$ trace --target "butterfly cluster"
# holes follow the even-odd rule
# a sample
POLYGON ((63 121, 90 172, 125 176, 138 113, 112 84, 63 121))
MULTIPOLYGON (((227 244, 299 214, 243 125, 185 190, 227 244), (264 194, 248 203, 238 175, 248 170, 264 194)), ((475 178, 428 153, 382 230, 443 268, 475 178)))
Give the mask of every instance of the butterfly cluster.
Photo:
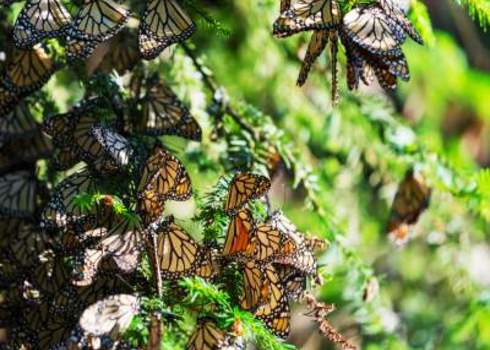
MULTIPOLYGON (((125 27, 132 15, 129 9, 111 0, 97 0, 85 1, 73 16, 65 7, 61 0, 28 0, 20 12, 11 30, 13 45, 7 49, 7 62, 0 84, 0 110, 2 114, 11 111, 20 100, 41 88, 62 65, 53 58, 53 53, 46 44, 46 39, 56 38, 63 44, 66 62, 74 65, 79 61, 86 60, 102 43, 107 43, 110 47, 99 67, 102 71, 115 69, 121 74, 131 69, 142 59, 154 59, 164 50, 171 45, 188 39, 195 32, 195 25, 176 0, 148 0, 137 31, 125 27)), ((10 1, 4 5, 10 5, 10 1)))
POLYGON ((307 238, 279 211, 270 214, 265 223, 259 223, 254 219, 250 210, 245 207, 251 199, 258 198, 264 195, 270 189, 270 183, 267 178, 249 173, 238 173, 231 182, 225 208, 230 218, 222 253, 223 257, 227 260, 237 261, 243 274, 244 288, 240 303, 242 308, 253 312, 260 319, 277 335, 284 338, 289 334, 289 321, 290 317, 289 300, 299 300, 306 289, 308 280, 316 275, 317 263, 312 250, 316 248, 322 249, 323 245, 316 240, 307 238))
MULTIPOLYGON (((13 45, 9 46, 0 84, 0 312, 1 345, 7 349, 125 349, 129 346, 121 336, 142 308, 142 299, 164 284, 173 292, 161 297, 170 305, 183 278, 198 277, 221 285, 227 269, 234 269, 239 277, 240 295, 235 304, 254 315, 281 338, 289 335, 289 303, 300 298, 318 271, 314 250, 323 248, 323 241, 307 238, 280 212, 271 213, 265 222, 255 221, 249 203, 264 196, 271 186, 269 178, 245 172, 237 173, 230 183, 222 213, 229 221, 222 246, 199 241, 183 222, 165 212, 170 201, 187 201, 193 197, 191 178, 182 161, 170 150, 162 136, 173 136, 193 142, 201 141, 203 133, 198 122, 168 84, 157 75, 151 75, 143 69, 137 75, 131 70, 143 60, 156 58, 167 46, 186 40, 195 30, 195 26, 176 0, 148 0, 136 32, 125 27, 131 16, 129 9, 111 0, 88 0, 68 11, 61 0, 27 0, 10 32, 13 45), (116 88, 109 93, 90 88, 93 79, 87 82, 88 89, 82 99, 61 113, 41 106, 45 100, 40 90, 60 67, 59 52, 45 42, 52 37, 58 39, 64 49, 64 60, 70 64, 85 59, 105 44, 109 49, 96 69, 110 82, 109 72, 132 73, 123 94, 116 88), (157 286, 144 268, 149 263, 157 286)), ((188 349, 240 348, 238 331, 233 334, 219 328, 214 319, 194 311, 200 320, 188 343, 188 349)))
POLYGON ((338 88, 337 75, 337 59, 339 38, 345 49, 347 60, 347 85, 350 90, 358 88, 361 81, 368 86, 376 78, 381 86, 386 90, 396 90, 398 78, 408 81, 410 77, 408 64, 401 47, 408 36, 418 43, 423 44, 423 40, 394 0, 379 0, 370 4, 359 4, 347 13, 342 14, 340 6, 337 0, 297 0, 293 2, 282 0, 281 5, 281 13, 273 26, 273 34, 278 37, 286 37, 304 31, 313 31, 301 68, 297 82, 300 87, 305 83, 312 66, 330 42, 330 51, 332 70, 332 99, 336 101, 338 88))

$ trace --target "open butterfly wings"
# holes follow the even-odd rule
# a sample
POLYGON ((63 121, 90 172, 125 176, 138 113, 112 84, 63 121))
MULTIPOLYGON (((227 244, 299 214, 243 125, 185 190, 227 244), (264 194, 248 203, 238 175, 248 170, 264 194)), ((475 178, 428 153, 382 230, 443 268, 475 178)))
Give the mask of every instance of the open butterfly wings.
POLYGON ((13 38, 16 46, 23 49, 29 48, 46 38, 50 38, 59 36, 63 34, 72 20, 70 14, 63 5, 60 0, 29 0, 20 13, 16 21, 13 32, 13 38))
POLYGON ((190 37, 195 30, 195 26, 192 21, 175 0, 149 0, 140 26, 139 43, 140 51, 144 59, 152 59, 156 57, 167 47, 175 43, 184 41, 190 37))

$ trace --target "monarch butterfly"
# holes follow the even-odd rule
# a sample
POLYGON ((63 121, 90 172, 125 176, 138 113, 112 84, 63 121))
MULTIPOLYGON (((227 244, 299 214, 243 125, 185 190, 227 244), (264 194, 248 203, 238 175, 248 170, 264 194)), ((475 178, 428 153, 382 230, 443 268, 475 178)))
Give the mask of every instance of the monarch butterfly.
POLYGON ((109 73, 115 70, 121 75, 133 69, 133 68, 141 59, 138 49, 138 44, 136 36, 134 33, 128 30, 124 30, 114 37, 111 43, 109 52, 107 52, 98 68, 109 73))
POLYGON ((71 334, 75 322, 71 322, 64 317, 59 317, 53 316, 48 320, 47 324, 44 324, 39 331, 38 336, 38 345, 40 349, 46 349, 63 348, 65 342, 71 334))
POLYGON ((162 51, 167 47, 167 43, 158 41, 156 37, 150 33, 145 30, 140 28, 140 31, 138 37, 138 46, 141 57, 146 60, 150 60, 154 59, 159 56, 162 51))
POLYGON ((55 229, 67 230, 68 229, 84 229, 78 225, 88 222, 86 220, 95 221, 99 214, 98 206, 94 205, 91 209, 87 211, 79 205, 78 194, 92 194, 96 192, 98 184, 87 168, 68 177, 59 184, 56 188, 53 195, 46 206, 42 213, 41 222, 41 227, 48 230, 55 229))
POLYGON ((77 281, 77 285, 89 285, 92 281, 92 277, 96 274, 102 259, 112 259, 116 265, 118 269, 124 273, 129 273, 135 270, 139 262, 140 254, 143 242, 142 229, 139 223, 132 220, 126 219, 117 221, 97 245, 91 249, 87 249, 84 253, 84 264, 83 268, 82 279, 77 281))
POLYGON ((36 201, 37 181, 32 173, 28 171, 17 171, 0 177, 0 214, 21 218, 32 218, 35 212, 36 206, 36 201))
MULTIPOLYGON (((151 230, 153 234, 157 234, 157 256, 159 261, 163 279, 175 280, 185 276, 194 275, 200 267, 208 257, 200 246, 180 227, 173 222, 173 217, 170 217, 152 226, 151 230)), ((209 269, 205 269, 201 272, 209 273, 209 269)), ((200 277, 210 277, 206 275, 200 277)))
POLYGON ((227 233, 223 249, 223 255, 227 256, 239 253, 245 252, 249 245, 251 237, 251 234, 255 227, 251 212, 246 209, 241 209, 237 214, 232 217, 228 226, 227 233))
POLYGON ((282 13, 273 25, 273 34, 279 37, 286 37, 302 31, 331 29, 339 25, 341 16, 340 8, 336 0, 298 0, 288 9, 282 13))
POLYGON ((139 302, 136 296, 128 294, 117 294, 110 296, 91 305, 85 309, 80 318, 79 324, 82 330, 88 335, 97 337, 104 335, 109 335, 113 337, 125 331, 129 326, 133 317, 138 313, 139 306, 139 302))
POLYGON ((429 205, 432 190, 428 185, 421 173, 414 170, 409 170, 400 184, 392 205, 389 221, 387 229, 392 240, 398 244, 404 244, 408 239, 410 226, 416 223, 419 217, 429 205))
POLYGON ((50 239, 45 233, 37 231, 32 225, 25 225, 18 231, 18 235, 11 242, 10 246, 15 260, 24 267, 35 266, 39 261, 39 256, 48 249, 51 245, 50 239))
POLYGON ((305 238, 302 233, 300 233, 294 224, 280 211, 275 211, 277 212, 272 213, 268 221, 273 228, 277 230, 282 234, 281 245, 281 254, 286 255, 294 253, 305 247, 305 238))
POLYGON ((11 140, 1 147, 0 164, 0 173, 9 171, 7 169, 13 169, 19 166, 24 166, 39 159, 46 158, 50 156, 52 152, 52 145, 50 141, 43 133, 38 130, 36 130, 32 136, 24 139, 16 140, 11 140))
POLYGON ((70 283, 71 271, 61 256, 55 256, 57 257, 50 258, 44 261, 33 270, 31 281, 35 288, 39 289, 43 295, 52 295, 57 293, 70 283))
POLYGON ((315 237, 309 237, 305 239, 305 246, 312 251, 320 251, 325 249, 327 245, 327 243, 325 239, 323 239, 315 237))
POLYGON ((269 224, 258 224, 254 230, 250 242, 249 246, 247 248, 247 253, 252 254, 253 258, 260 261, 263 261, 268 259, 279 253, 281 250, 281 241, 282 237, 281 233, 269 224))
POLYGON ((147 90, 146 95, 140 102, 142 106, 141 114, 136 121, 137 122, 136 129, 144 134, 152 136, 169 135, 174 135, 197 141, 201 141, 202 132, 200 126, 190 114, 188 110, 169 87, 162 82, 150 86, 147 90))
POLYGON ((425 43, 422 38, 417 32, 406 16, 393 0, 378 0, 379 5, 390 17, 394 19, 413 40, 422 45, 425 43))
POLYGON ((328 42, 329 35, 328 30, 322 30, 318 31, 315 31, 312 35, 304 58, 302 63, 300 72, 297 81, 297 85, 300 86, 304 85, 313 64, 320 55, 324 50, 328 42))
POLYGON ((289 266, 276 264, 275 267, 284 290, 284 293, 289 300, 297 300, 303 297, 305 291, 307 287, 307 275, 304 273, 295 269, 296 268, 289 266))
POLYGON ((138 210, 143 218, 145 224, 148 224, 157 220, 162 215, 165 208, 165 200, 158 196, 157 193, 151 190, 146 190, 138 195, 138 210))
MULTIPOLYGON (((102 152, 96 155, 96 159, 106 158, 104 160, 108 161, 116 168, 124 167, 128 166, 131 158, 134 152, 128 140, 119 134, 113 131, 108 128, 96 125, 91 128, 91 133, 97 142, 100 144, 102 152)), ((92 155, 90 149, 87 150, 92 155)))
POLYGON ((150 59, 154 58, 167 47, 175 43, 184 41, 190 37, 195 30, 195 25, 175 0, 149 0, 140 26, 140 50, 144 59, 150 59))
POLYGON ((343 18, 343 24, 342 29, 351 41, 358 45, 372 54, 379 55, 399 55, 401 51, 399 45, 404 42, 406 35, 402 28, 389 16, 380 8, 376 6, 369 6, 371 7, 355 8, 346 14, 343 18))
POLYGON ((232 215, 242 208, 247 203, 251 200, 259 197, 266 193, 270 188, 271 185, 270 180, 263 176, 247 173, 237 173, 230 183, 228 194, 224 209, 227 214, 232 215))
POLYGON ((142 172, 139 183, 138 190, 140 194, 148 190, 152 191, 162 200, 170 199, 184 201, 191 197, 192 191, 190 179, 183 165, 180 161, 161 146, 157 144, 150 153, 150 156, 147 160, 142 172))
POLYGON ((289 9, 291 4, 291 0, 281 0, 280 3, 280 13, 281 13, 289 9))
POLYGON ((267 327, 276 335, 282 338, 286 338, 289 334, 290 328, 290 312, 287 298, 283 290, 280 279, 272 265, 270 265, 265 269, 264 276, 264 284, 263 291, 266 290, 267 301, 263 304, 259 306, 255 312, 255 316, 260 319, 263 320, 267 327))
POLYGON ((71 21, 71 15, 59 0, 29 0, 26 4, 19 15, 14 26, 13 37, 15 45, 20 48, 28 48, 38 43, 45 38, 55 37, 61 35, 67 27, 71 21))
POLYGON ((32 136, 38 129, 38 125, 34 120, 25 102, 20 102, 14 109, 14 110, 0 119, 0 144, 4 143, 5 141, 15 139, 22 138, 26 138, 32 136))
POLYGON ((16 93, 13 91, 4 87, 0 84, 0 113, 4 114, 4 115, 9 113, 17 104, 20 99, 20 94, 16 93))
POLYGON ((243 295, 241 302, 241 307, 246 310, 250 310, 256 308, 262 301, 262 293, 263 273, 260 266, 255 260, 250 260, 246 261, 243 267, 243 274, 244 278, 243 295))
POLYGON ((56 68, 48 53, 40 43, 27 50, 14 50, 11 57, 6 66, 4 81, 5 86, 13 93, 20 94, 29 94, 43 86, 55 72, 56 68))
POLYGON ((215 321, 207 317, 198 319, 196 327, 187 344, 186 349, 189 350, 218 350, 227 348, 229 341, 229 337, 226 332, 218 328, 215 321))
POLYGON ((71 146, 66 146, 61 148, 57 148, 54 150, 52 160, 54 168, 59 171, 63 171, 73 167, 76 164, 80 162, 78 154, 71 146))
POLYGON ((85 4, 79 11, 75 17, 73 23, 68 30, 68 40, 70 48, 67 53, 67 60, 72 61, 76 59, 82 60, 89 56, 98 44, 108 40, 122 30, 129 17, 130 13, 126 8, 110 0, 88 0, 85 4))

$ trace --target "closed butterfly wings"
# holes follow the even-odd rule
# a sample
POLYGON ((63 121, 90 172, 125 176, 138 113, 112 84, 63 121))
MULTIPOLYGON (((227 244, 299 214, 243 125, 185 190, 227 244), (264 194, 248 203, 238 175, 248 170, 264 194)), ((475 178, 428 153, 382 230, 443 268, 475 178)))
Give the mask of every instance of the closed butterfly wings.
POLYGON ((160 81, 159 83, 149 86, 145 97, 140 101, 141 107, 141 113, 136 121, 136 129, 144 134, 152 136, 170 135, 174 135, 197 141, 201 141, 202 132, 200 127, 196 120, 191 116, 189 111, 170 88, 160 81))
POLYGON ((273 34, 279 37, 286 37, 302 31, 313 30, 322 30, 334 28, 335 26, 339 24, 340 16, 340 8, 335 0, 296 0, 286 11, 282 12, 279 18, 274 22, 273 29, 273 34))
POLYGON ((413 170, 409 170, 400 184, 392 205, 389 221, 387 229, 391 239, 398 244, 404 244, 408 240, 411 226, 417 222, 419 217, 429 205, 431 194, 431 189, 421 174, 413 170))
POLYGON ((69 61, 82 60, 86 58, 92 53, 96 46, 103 42, 108 40, 122 30, 128 19, 130 12, 124 7, 110 0, 91 0, 86 2, 76 15, 72 24, 68 30, 68 38, 67 57, 69 61))
POLYGON ((64 33, 71 21, 71 16, 63 5, 60 0, 29 0, 20 13, 16 21, 13 32, 13 38, 17 47, 25 49, 31 47, 46 38, 50 38, 60 36, 64 33))
POLYGON ((7 64, 5 71, 4 82, 5 88, 13 94, 29 94, 37 90, 45 84, 56 70, 55 64, 45 49, 41 44, 38 44, 27 50, 14 50, 7 64))
POLYGON ((195 26, 192 21, 175 0, 149 0, 140 26, 139 43, 140 51, 144 59, 152 59, 156 57, 167 47, 175 43, 184 41, 190 37, 195 30, 195 26))
MULTIPOLYGON (((100 270, 103 272, 107 270, 103 263, 104 261, 111 260, 115 263, 115 269, 125 274, 133 272, 139 263, 140 253, 144 243, 143 236, 143 229, 139 223, 129 219, 117 219, 109 230, 103 229, 98 229, 97 235, 101 237, 98 243, 92 247, 83 251, 77 258, 75 284, 79 286, 86 286, 91 284, 94 278, 100 270)), ((111 267, 110 263, 105 265, 111 267)))
POLYGON ((156 247, 157 257, 163 279, 174 280, 184 277, 194 275, 206 278, 210 277, 213 272, 212 265, 209 261, 210 257, 201 246, 199 246, 191 236, 183 229, 174 222, 173 217, 168 217, 150 225, 150 234, 155 234, 157 243, 156 247))

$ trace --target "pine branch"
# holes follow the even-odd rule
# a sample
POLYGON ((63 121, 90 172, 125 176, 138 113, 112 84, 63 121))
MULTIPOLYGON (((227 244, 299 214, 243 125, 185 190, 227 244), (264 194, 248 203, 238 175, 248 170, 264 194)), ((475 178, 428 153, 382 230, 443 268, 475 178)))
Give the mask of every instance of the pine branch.
POLYGON ((490 1, 486 0, 454 0, 457 4, 466 8, 471 17, 477 20, 482 28, 486 31, 487 28, 490 22, 490 1))

